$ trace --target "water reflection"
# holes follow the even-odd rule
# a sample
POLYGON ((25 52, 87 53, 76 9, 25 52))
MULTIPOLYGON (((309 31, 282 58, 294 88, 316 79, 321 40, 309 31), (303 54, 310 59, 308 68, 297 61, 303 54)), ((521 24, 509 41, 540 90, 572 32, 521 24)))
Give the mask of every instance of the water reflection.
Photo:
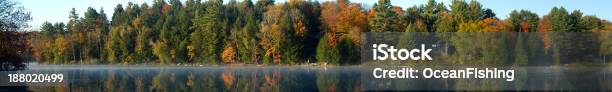
MULTIPOLYGON (((41 68, 40 70, 47 70, 60 71, 69 76, 65 85, 53 86, 38 86, 31 90, 38 91, 74 91, 81 92, 85 91, 96 92, 144 92, 148 91, 163 92, 206 91, 204 92, 227 91, 255 91, 268 92, 291 91, 328 91, 332 92, 339 91, 354 91, 359 89, 359 71, 354 71, 350 69, 339 68, 326 70, 322 68, 310 67, 297 68, 287 67, 246 67, 242 66, 238 67, 126 67, 117 67, 101 68, 105 66, 95 66, 87 68, 80 66, 68 66, 73 68, 50 66, 53 68, 41 68)), ((34 68, 32 71, 38 70, 34 68)))
POLYGON ((67 66, 51 66, 50 68, 32 69, 32 71, 41 70, 58 71, 62 72, 68 77, 66 85, 52 86, 36 86, 28 88, 34 91, 46 91, 109 92, 146 92, 150 91, 157 92, 167 92, 202 91, 207 92, 230 91, 234 92, 239 91, 259 91, 263 92, 296 91, 319 91, 334 92, 378 90, 610 90, 611 77, 607 76, 608 68, 575 69, 560 67, 537 67, 517 68, 514 81, 508 82, 503 79, 426 79, 422 78, 416 79, 394 79, 390 80, 374 79, 371 78, 371 69, 357 66, 329 67, 304 67, 298 66, 284 67, 265 66, 267 67, 249 66, 232 67, 230 66, 208 67, 167 67, 145 66, 67 66))
MULTIPOLYGON (((6 73, 11 72, 24 70, 27 68, 26 64, 24 64, 23 60, 20 59, 22 58, 14 58, 10 56, 7 56, 12 58, 1 58, 0 65, 0 75, 9 75, 6 73)), ((29 87, 27 86, 0 86, 0 92, 29 92, 32 90, 28 90, 29 87)), ((8 78, 0 77, 0 81, 5 82, 9 81, 8 78)))

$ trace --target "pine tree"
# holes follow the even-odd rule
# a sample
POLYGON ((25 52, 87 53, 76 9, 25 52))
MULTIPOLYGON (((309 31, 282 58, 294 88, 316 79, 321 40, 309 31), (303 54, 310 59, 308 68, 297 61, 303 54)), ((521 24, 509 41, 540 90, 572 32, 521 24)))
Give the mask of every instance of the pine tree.
POLYGON ((393 31, 392 26, 394 25, 393 22, 394 18, 398 15, 392 11, 391 10, 391 4, 390 0, 380 0, 372 7, 374 8, 373 10, 375 13, 374 17, 371 19, 369 24, 372 32, 378 32, 393 31))
POLYGON ((225 33, 225 29, 224 26, 218 26, 221 25, 225 25, 223 14, 222 1, 220 0, 207 1, 206 13, 198 15, 194 20, 193 28, 197 30, 191 34, 192 43, 199 57, 196 57, 196 61, 204 63, 217 63, 220 59, 219 53, 222 49, 223 45, 222 45, 225 33))

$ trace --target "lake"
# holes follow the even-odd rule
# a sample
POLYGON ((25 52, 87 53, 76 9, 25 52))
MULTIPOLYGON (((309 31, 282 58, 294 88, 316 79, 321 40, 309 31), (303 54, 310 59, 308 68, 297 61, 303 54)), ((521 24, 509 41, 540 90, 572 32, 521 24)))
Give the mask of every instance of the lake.
POLYGON ((3 72, 2 86, 7 86, 5 77, 9 73, 50 73, 63 74, 64 81, 60 83, 42 85, 34 83, 28 84, 21 84, 24 86, 2 87, 1 89, 13 91, 76 91, 80 92, 84 91, 89 92, 132 92, 153 91, 160 92, 203 91, 207 92, 214 91, 261 91, 266 92, 289 91, 305 91, 309 92, 324 91, 357 91, 380 90, 610 90, 611 77, 606 74, 611 72, 610 67, 594 68, 576 68, 560 66, 552 67, 525 67, 515 68, 515 81, 506 81, 503 79, 426 79, 422 78, 418 79, 374 79, 372 76, 372 68, 360 66, 253 66, 246 65, 242 66, 173 66, 129 65, 38 65, 34 64, 27 70, 12 72, 3 72))

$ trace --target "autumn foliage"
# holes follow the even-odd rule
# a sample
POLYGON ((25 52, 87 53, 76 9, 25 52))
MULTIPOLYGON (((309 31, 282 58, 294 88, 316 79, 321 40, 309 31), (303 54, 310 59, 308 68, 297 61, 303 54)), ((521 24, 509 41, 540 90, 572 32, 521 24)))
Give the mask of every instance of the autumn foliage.
MULTIPOLYGON (((110 64, 121 63, 125 64, 134 63, 185 63, 208 64, 234 64, 238 63, 257 64, 289 64, 312 63, 317 62, 335 64, 357 64, 360 58, 359 54, 361 50, 363 32, 602 32, 609 31, 609 22, 590 15, 585 16, 578 10, 569 12, 562 7, 553 7, 549 14, 540 16, 528 10, 512 11, 506 19, 499 19, 493 10, 484 7, 477 1, 470 1, 454 0, 447 4, 430 0, 425 4, 408 7, 393 6, 390 0, 380 0, 370 7, 346 0, 329 1, 319 2, 315 1, 293 0, 280 3, 269 0, 259 0, 255 2, 249 0, 224 2, 220 0, 210 0, 202 2, 191 0, 184 1, 176 0, 157 0, 150 4, 137 4, 131 3, 116 6, 111 17, 107 17, 104 11, 90 8, 81 15, 72 10, 69 15, 69 23, 44 23, 30 44, 32 48, 32 54, 37 61, 48 63, 106 63, 110 64)), ((551 53, 554 45, 560 43, 555 37, 542 34, 538 40, 528 40, 532 42, 543 42, 542 48, 544 52, 551 53)), ((516 41, 506 47, 500 46, 482 49, 493 50, 487 53, 498 54, 505 51, 493 51, 497 48, 510 48, 522 46, 525 41, 516 41)), ((500 43, 513 41, 521 36, 515 35, 505 38, 485 39, 491 43, 500 43)), ((449 54, 454 48, 462 48, 449 44, 444 44, 449 54)), ((454 40, 447 39, 440 42, 450 43, 454 40)), ((450 38, 450 36, 441 35, 441 38, 450 38)), ((540 45, 526 44, 536 46, 540 45)))

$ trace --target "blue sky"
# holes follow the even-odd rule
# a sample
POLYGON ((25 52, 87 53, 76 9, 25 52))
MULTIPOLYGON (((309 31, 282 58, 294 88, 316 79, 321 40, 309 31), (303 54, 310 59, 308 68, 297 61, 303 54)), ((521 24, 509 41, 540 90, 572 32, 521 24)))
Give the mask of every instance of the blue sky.
MULTIPOLYGON (((576 9, 580 10, 586 15, 594 15, 607 20, 612 20, 612 12, 608 9, 612 9, 612 0, 475 0, 481 3, 483 7, 492 9, 496 13, 499 18, 505 19, 511 10, 519 10, 523 9, 535 12, 540 16, 548 13, 552 7, 558 6, 562 6, 569 10, 570 12, 576 9)), ((30 23, 31 26, 35 28, 39 27, 44 21, 55 22, 64 22, 68 21, 68 15, 71 8, 75 8, 77 12, 82 16, 82 14, 88 7, 92 7, 98 10, 102 7, 109 18, 112 16, 113 10, 117 4, 121 4, 125 5, 129 2, 140 4, 145 2, 151 4, 152 0, 13 0, 19 2, 23 5, 23 7, 32 12, 33 19, 30 23)), ((390 0, 394 6, 400 6, 404 9, 415 5, 425 4, 427 0, 390 0)), ((351 0, 351 2, 359 2, 370 6, 377 2, 377 0, 351 0)), ((451 0, 436 0, 439 2, 443 2, 448 5, 451 0)), ((284 0, 276 0, 277 3, 286 1, 284 0)), ((334 0, 318 0, 321 1, 336 1, 334 0)), ((236 0, 241 1, 243 0, 236 0)))

